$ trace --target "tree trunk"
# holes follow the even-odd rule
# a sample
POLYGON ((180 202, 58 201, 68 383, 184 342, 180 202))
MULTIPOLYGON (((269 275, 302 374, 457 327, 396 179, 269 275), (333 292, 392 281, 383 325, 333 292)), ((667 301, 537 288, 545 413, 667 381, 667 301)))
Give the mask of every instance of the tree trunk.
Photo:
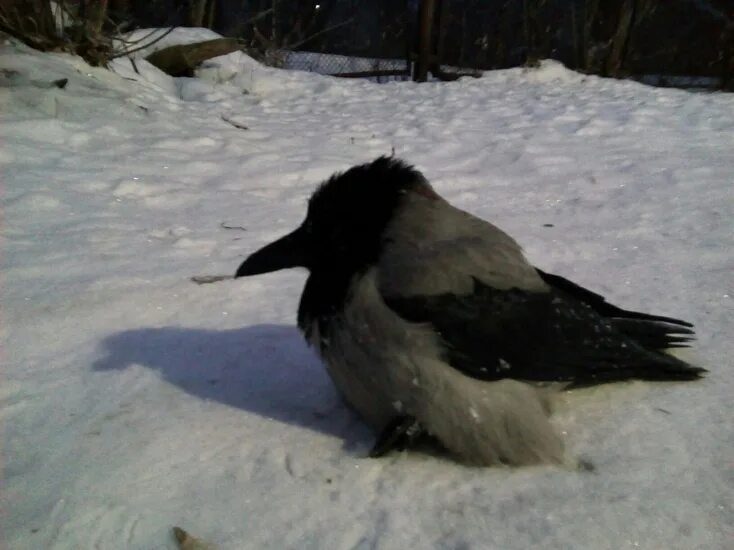
POLYGON ((625 0, 622 6, 617 29, 612 39, 611 49, 607 63, 607 74, 617 77, 621 74, 627 52, 627 46, 629 42, 629 37, 634 20, 635 14, 635 0, 625 0))
POLYGON ((190 0, 189 21, 190 26, 195 27, 200 27, 204 26, 204 22, 206 11, 207 4, 207 0, 190 0))
POLYGON ((37 37, 40 43, 56 35, 55 22, 51 11, 50 2, 46 0, 0 0, 0 12, 11 28, 2 29, 17 38, 30 37, 37 37))
POLYGON ((98 0, 87 5, 86 22, 88 31, 91 36, 95 36, 100 34, 106 20, 108 4, 108 0, 98 0))
POLYGON ((583 38, 582 44, 583 52, 583 69, 589 72, 591 72, 596 64, 594 57, 595 49, 594 38, 592 30, 597 15, 599 0, 585 0, 584 5, 583 38))
POLYGON ((425 82, 427 78, 431 52, 433 24, 435 9, 435 0, 422 0, 420 5, 419 12, 418 49, 418 57, 414 73, 414 80, 417 82, 425 82))
POLYGON ((437 16, 435 26, 437 30, 434 34, 435 45, 434 50, 436 53, 436 61, 431 67, 431 72, 441 72, 440 65, 445 59, 446 27, 447 27, 449 13, 448 10, 448 0, 438 0, 437 16))
POLYGON ((216 8, 216 0, 209 0, 208 8, 207 11, 207 15, 205 24, 206 28, 212 29, 214 25, 215 12, 216 8))

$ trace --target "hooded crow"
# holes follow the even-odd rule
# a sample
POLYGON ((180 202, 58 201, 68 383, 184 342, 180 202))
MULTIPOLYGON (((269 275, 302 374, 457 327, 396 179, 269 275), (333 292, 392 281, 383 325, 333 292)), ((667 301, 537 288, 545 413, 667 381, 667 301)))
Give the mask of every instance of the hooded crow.
POLYGON ((526 260, 519 245, 499 228, 449 204, 437 194, 421 173, 396 158, 383 157, 332 176, 312 194, 305 220, 298 229, 252 254, 239 266, 235 277, 255 275, 293 267, 305 267, 310 273, 300 300, 297 324, 325 362, 329 374, 344 398, 378 434, 371 456, 402 448, 424 435, 432 437, 462 461, 478 465, 553 463, 565 462, 562 440, 549 421, 550 399, 560 389, 634 379, 662 381, 695 380, 706 371, 665 353, 665 349, 686 346, 693 336, 692 324, 676 319, 623 310, 569 280, 537 269, 526 260))

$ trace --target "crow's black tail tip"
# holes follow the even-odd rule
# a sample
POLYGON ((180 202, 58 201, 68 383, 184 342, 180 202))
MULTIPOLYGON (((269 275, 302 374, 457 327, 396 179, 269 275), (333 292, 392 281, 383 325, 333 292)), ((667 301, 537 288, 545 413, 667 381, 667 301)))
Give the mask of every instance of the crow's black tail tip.
POLYGON ((693 381, 703 378, 709 372, 706 368, 686 364, 685 366, 677 366, 672 368, 666 369, 659 373, 659 378, 650 378, 662 381, 693 381))
POLYGON ((648 365, 643 368, 636 368, 619 371, 613 370, 603 374, 598 374, 592 378, 578 378, 565 387, 566 390, 579 389, 602 384, 635 380, 649 382, 688 382, 702 379, 709 371, 704 368, 688 364, 671 358, 675 363, 662 366, 659 363, 652 368, 648 365))

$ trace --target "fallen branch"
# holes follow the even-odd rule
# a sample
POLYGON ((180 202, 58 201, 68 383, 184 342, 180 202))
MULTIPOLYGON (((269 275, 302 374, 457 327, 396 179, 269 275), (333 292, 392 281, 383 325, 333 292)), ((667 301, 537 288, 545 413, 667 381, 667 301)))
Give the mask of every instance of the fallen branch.
POLYGON ((442 70, 439 65, 434 65, 429 69, 432 75, 442 81, 454 81, 466 76, 469 76, 475 78, 482 78, 482 71, 467 71, 447 72, 442 70))
POLYGON ((171 76, 191 76, 195 68, 208 59, 225 55, 243 48, 238 40, 233 38, 220 38, 197 43, 177 45, 159 50, 146 57, 147 61, 171 76))
POLYGON ((408 68, 404 69, 360 71, 355 72, 339 73, 330 73, 329 76, 344 78, 365 78, 389 76, 406 76, 410 74, 408 68))

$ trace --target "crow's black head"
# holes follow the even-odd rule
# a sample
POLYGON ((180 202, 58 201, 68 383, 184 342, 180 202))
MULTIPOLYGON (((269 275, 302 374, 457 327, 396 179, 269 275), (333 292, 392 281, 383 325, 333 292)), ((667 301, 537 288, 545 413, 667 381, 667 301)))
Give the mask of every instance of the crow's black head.
POLYGON ((259 274, 292 267, 305 267, 314 272, 329 270, 354 272, 375 263, 380 253, 384 231, 404 194, 411 191, 433 192, 421 173, 399 160, 382 156, 373 162, 351 168, 344 173, 336 174, 320 186, 310 198, 306 219, 298 229, 252 254, 237 270, 236 277, 259 274))

